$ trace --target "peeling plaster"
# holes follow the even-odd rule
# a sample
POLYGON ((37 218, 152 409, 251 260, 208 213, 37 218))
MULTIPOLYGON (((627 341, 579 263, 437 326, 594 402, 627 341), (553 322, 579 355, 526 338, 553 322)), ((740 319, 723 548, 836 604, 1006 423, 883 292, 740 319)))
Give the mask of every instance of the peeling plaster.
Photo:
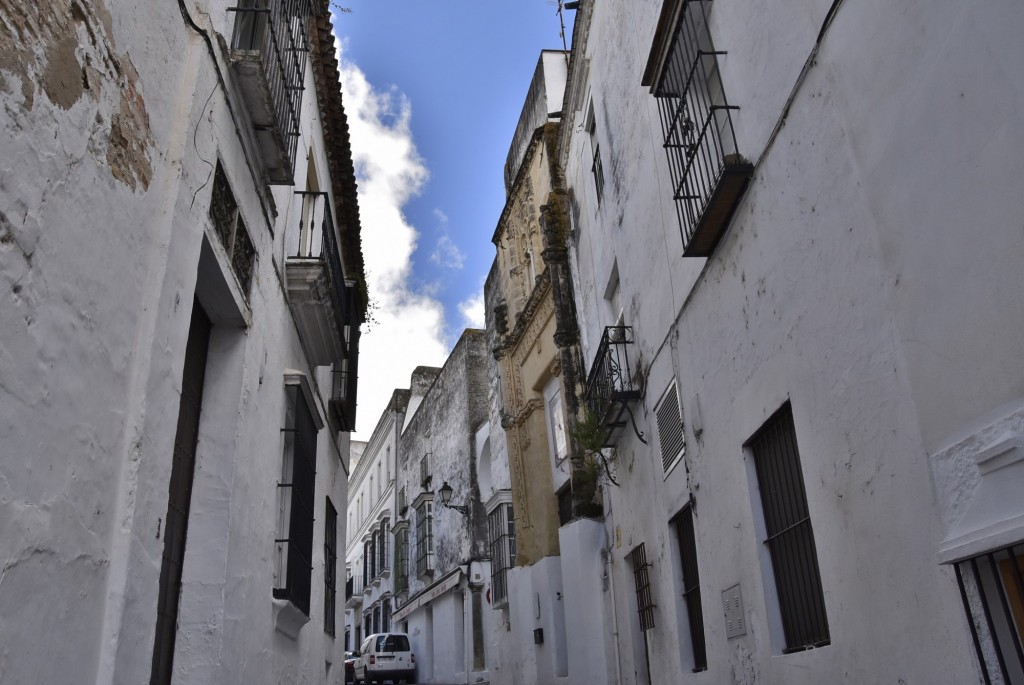
MULTIPOLYGON (((84 4, 71 0, 47 0, 32 4, 0 0, 0 90, 13 94, 20 91, 24 112, 32 111, 40 101, 37 97, 41 92, 49 103, 66 112, 83 103, 96 111, 86 138, 104 140, 102 158, 90 147, 90 151, 109 166, 112 176, 133 190, 147 189, 152 177, 150 150, 154 144, 144 100, 139 89, 138 75, 127 54, 117 56, 111 29, 111 17, 101 0, 84 4)), ((18 117, 12 117, 15 127, 20 127, 18 117)))

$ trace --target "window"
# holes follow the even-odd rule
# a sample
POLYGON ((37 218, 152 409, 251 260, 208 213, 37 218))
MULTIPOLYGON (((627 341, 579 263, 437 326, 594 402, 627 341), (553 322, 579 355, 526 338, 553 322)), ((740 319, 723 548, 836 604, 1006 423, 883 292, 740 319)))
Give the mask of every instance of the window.
POLYGON ((407 522, 402 521, 399 525, 395 533, 395 570, 394 585, 396 594, 408 590, 409 552, 409 532, 407 522))
POLYGON ((425 499, 416 510, 417 569, 417 573, 421 576, 433 573, 433 559, 434 547, 433 542, 432 499, 425 499))
POLYGON ((601 161, 600 148, 597 138, 596 131, 596 121, 593 104, 591 101, 588 111, 586 122, 586 129, 588 133, 593 153, 592 164, 592 171, 595 181, 595 189, 598 206, 603 198, 604 181, 603 166, 601 161))
POLYGON ((785 653, 830 643, 830 638, 817 558, 796 440, 791 406, 787 403, 763 425, 747 444, 753 455, 765 526, 766 542, 769 549, 785 637, 785 653))
POLYGON ((955 568, 962 599, 969 618, 972 636, 986 684, 993 682, 996 674, 1001 675, 1002 682, 1014 685, 1024 683, 1024 649, 1021 644, 1024 639, 1024 542, 1009 547, 957 562, 955 568))
POLYGON ((389 551, 387 542, 389 533, 389 519, 385 518, 380 525, 377 539, 378 541, 378 567, 380 573, 390 568, 388 551, 389 551))
POLYGON ((641 630, 645 631, 654 628, 654 605, 652 596, 648 569, 650 565, 647 561, 644 544, 642 543, 630 553, 630 559, 633 569, 637 599, 637 603, 641 630))
POLYGON ((255 262, 256 252, 244 222, 222 166, 218 160, 215 170, 209 214, 213 226, 230 260, 232 269, 244 294, 248 298, 255 262))
POLYGON ((717 61, 718 52, 714 49, 708 24, 711 0, 666 0, 642 82, 659 101, 663 138, 684 247, 684 256, 709 256, 725 229, 753 173, 753 167, 738 154, 730 112, 738 108, 729 105, 722 86, 717 61))
POLYGON ((655 410, 664 472, 668 473, 669 468, 685 453, 685 436, 675 383, 672 382, 655 410))
POLYGON ((365 588, 370 582, 371 578, 369 575, 369 557, 370 553, 369 546, 369 542, 364 542, 364 549, 362 561, 363 569, 363 587, 365 588))
POLYGON ((335 636, 336 577, 337 563, 337 513, 330 499, 326 498, 324 553, 325 566, 324 577, 325 586, 324 603, 324 630, 330 635, 335 636))
POLYGON ((301 384, 286 385, 286 414, 281 479, 277 486, 279 507, 276 545, 276 565, 274 597, 289 600, 305 614, 309 616, 313 536, 316 439, 319 426, 311 413, 301 384))
POLYGON ((378 573, 377 566, 377 556, 376 552, 377 548, 377 539, 378 535, 376 530, 374 530, 371 535, 367 552, 369 568, 369 577, 371 580, 377 577, 378 573))
POLYGON ((683 590, 682 595, 685 603, 688 620, 694 671, 702 671, 707 669, 706 645, 705 640, 700 589, 692 505, 688 505, 673 519, 673 525, 678 541, 682 571, 683 590))
POLYGON ((563 406, 560 388, 556 386, 547 403, 547 417, 551 432, 552 447, 556 465, 565 459, 568 453, 563 406))
POLYGON ((422 458, 420 464, 420 480, 422 488, 428 488, 432 479, 429 461, 431 453, 427 453, 422 458))
POLYGON ((502 503, 488 515, 488 524, 492 577, 492 599, 494 607, 506 604, 508 600, 507 575, 508 569, 515 565, 516 545, 515 523, 513 509, 510 503, 502 503))
POLYGON ((391 629, 391 603, 390 598, 385 597, 382 601, 381 610, 381 628, 382 632, 389 632, 391 629))

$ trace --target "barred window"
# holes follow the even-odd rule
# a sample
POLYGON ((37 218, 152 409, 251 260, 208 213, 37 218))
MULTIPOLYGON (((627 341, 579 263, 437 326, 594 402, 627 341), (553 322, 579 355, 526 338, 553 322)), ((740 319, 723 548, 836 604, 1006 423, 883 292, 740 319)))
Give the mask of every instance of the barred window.
POLYGON ((318 427, 308 407, 300 384, 286 385, 286 412, 281 480, 278 484, 278 532, 275 540, 276 562, 274 597, 289 600, 308 617, 310 605, 314 510, 316 443, 318 427))
POLYGON ((224 249, 230 260, 232 269, 244 295, 248 298, 255 262, 256 252, 223 168, 218 159, 215 169, 209 213, 210 219, 224 249))
POLYGON ((337 513, 330 499, 326 498, 324 553, 325 566, 324 575, 325 590, 324 597, 324 631, 330 635, 335 636, 335 622, 337 558, 337 513))
POLYGON ((389 533, 389 519, 386 518, 381 521, 377 538, 378 568, 381 573, 390 568, 389 551, 388 539, 389 533))
POLYGON ((698 566, 692 505, 688 505, 674 518, 673 523, 679 546, 683 585, 682 595, 684 600, 688 619, 694 671, 702 671, 707 669, 707 659, 698 566))
POLYGON ((766 543, 769 548, 785 638, 785 653, 831 643, 814 540, 796 439, 791 406, 788 402, 764 424, 747 444, 753 454, 766 531, 766 543))
POLYGON ((391 603, 390 598, 386 597, 382 599, 381 610, 381 632, 390 632, 391 628, 391 603))
POLYGON ((374 530, 370 537, 370 549, 367 555, 370 559, 370 580, 372 581, 378 575, 377 568, 377 530, 374 530))
POLYGON ((721 81, 717 57, 726 53, 715 50, 708 26, 711 0, 666 0, 648 63, 642 81, 658 100, 662 126, 663 139, 683 241, 685 256, 709 256, 721 236, 753 173, 753 167, 738 154, 730 112, 738 108, 729 105, 721 81))
POLYGON ((409 531, 406 523, 402 523, 400 528, 396 531, 395 538, 395 567, 394 586, 396 594, 408 590, 409 554, 409 531))
POLYGON ((433 503, 431 499, 427 499, 420 504, 416 511, 417 573, 421 576, 433 573, 434 554, 433 531, 433 503))
POLYGON ((637 603, 641 630, 645 631, 654 627, 654 604, 652 596, 648 569, 650 565, 646 558, 645 547, 643 542, 630 553, 630 558, 633 569, 637 599, 637 603))
POLYGON ((985 683, 997 682, 996 674, 1000 675, 1003 683, 1014 684, 1024 683, 1024 582, 1024 543, 1017 544, 955 563, 955 570, 979 662, 982 666, 985 683))
POLYGON ((516 539, 514 515, 512 505, 504 502, 488 515, 488 527, 491 559, 492 581, 492 599, 494 607, 506 604, 508 600, 507 574, 509 569, 515 565, 516 547, 516 539))

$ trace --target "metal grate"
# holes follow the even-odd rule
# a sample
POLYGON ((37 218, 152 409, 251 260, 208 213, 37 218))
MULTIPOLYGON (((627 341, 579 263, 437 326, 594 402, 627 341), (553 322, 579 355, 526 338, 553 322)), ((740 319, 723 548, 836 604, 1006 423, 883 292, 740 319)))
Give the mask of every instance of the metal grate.
POLYGON ((605 329, 589 374, 584 399, 588 410, 605 430, 606 446, 612 446, 615 432, 625 425, 627 416, 632 410, 630 404, 641 398, 640 386, 633 380, 634 372, 628 351, 634 342, 632 326, 610 326, 605 329))
POLYGON ((208 213, 215 230, 230 260, 232 269, 246 298, 249 294, 256 257, 256 249, 249 235, 223 168, 218 159, 215 169, 210 205, 208 213))
POLYGON ((325 585, 324 604, 324 631, 331 636, 335 636, 337 553, 337 512, 330 499, 326 498, 324 552, 325 565, 324 578, 325 585))
POLYGON ((747 444, 753 453, 767 534, 766 542, 770 551, 786 641, 786 653, 830 643, 830 637, 815 547, 794 428, 791 406, 787 403, 767 421, 747 444))
POLYGON ((317 429, 299 385, 291 385, 286 388, 288 408, 286 426, 283 430, 286 438, 286 451, 290 451, 290 462, 291 470, 278 485, 279 490, 288 490, 288 514, 287 537, 275 541, 284 548, 286 555, 286 571, 283 579, 279 578, 273 594, 276 598, 289 600, 306 615, 309 616, 310 604, 314 511, 315 467, 317 429))
POLYGON ((488 527, 490 546, 492 577, 492 600, 494 605, 501 605, 506 603, 508 599, 507 589, 507 572, 515 564, 516 546, 514 515, 512 505, 507 503, 500 505, 488 515, 488 527))
POLYGON ((378 535, 378 569, 382 572, 390 567, 388 539, 389 531, 389 519, 385 518, 381 522, 378 535))
POLYGON ((394 587, 396 593, 401 593, 408 589, 409 532, 407 527, 403 526, 396 534, 395 551, 395 568, 394 587))
POLYGON ((654 610, 655 606, 652 596, 648 569, 650 565, 647 561, 644 544, 642 543, 630 553, 630 557, 633 569, 636 588, 638 610, 641 629, 645 631, 654 628, 654 610))
POLYGON ((229 10, 236 13, 231 50, 259 56, 278 132, 284 144, 289 174, 294 170, 297 148, 305 66, 309 48, 310 19, 313 13, 312 0, 240 0, 239 5, 229 10))
POLYGON ((694 672, 708 669, 699 576, 692 505, 687 505, 675 518, 673 522, 679 546, 683 581, 683 596, 686 606, 691 641, 694 672))
MULTIPOLYGON (((730 112, 738 108, 728 104, 720 78, 717 57, 726 53, 714 50, 708 26, 709 0, 685 0, 667 50, 653 93, 658 100, 663 134, 663 146, 667 154, 675 202, 685 248, 689 247, 702 222, 709 218, 723 179, 731 175, 742 176, 742 185, 735 197, 726 198, 732 203, 717 220, 724 224, 728 219, 753 169, 737 152, 730 112)), ((717 235, 701 248, 699 256, 707 256, 717 239, 717 235)))
POLYGON ((667 472, 669 468, 685 451, 685 437, 676 388, 674 381, 669 387, 656 410, 655 409, 663 465, 663 469, 667 472))
POLYGON ((417 553, 417 573, 421 576, 433 573, 433 539, 432 500, 422 502, 417 510, 416 529, 417 553))
POLYGON ((1024 683, 1024 599, 1024 542, 1009 547, 981 555, 956 563, 955 569, 963 602, 969 618, 972 636, 986 685, 997 682, 996 674, 1000 675, 1003 683, 1018 685, 1024 683))

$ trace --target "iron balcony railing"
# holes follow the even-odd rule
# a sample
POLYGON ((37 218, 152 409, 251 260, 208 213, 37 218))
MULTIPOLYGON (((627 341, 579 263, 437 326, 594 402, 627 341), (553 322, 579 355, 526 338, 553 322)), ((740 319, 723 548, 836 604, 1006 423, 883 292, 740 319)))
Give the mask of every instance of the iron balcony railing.
POLYGON ((346 282, 341 262, 341 255, 334 226, 328 193, 323 192, 303 191, 295 191, 303 199, 297 246, 293 246, 293 257, 299 259, 316 259, 322 261, 326 268, 330 298, 336 321, 339 328, 350 325, 351 321, 353 287, 346 282))
POLYGON ((346 581, 345 592, 345 598, 347 602, 353 596, 354 592, 354 578, 350 578, 346 581))
POLYGON ((728 103, 719 72, 718 57, 727 53, 714 50, 708 26, 709 0, 687 0, 673 34, 653 94, 658 99, 663 133, 663 146, 666 151, 676 207, 681 230, 685 256, 709 256, 724 232, 753 172, 753 167, 737 151, 731 113, 739 108, 728 103))
POLYGON ((610 326, 605 328, 587 383, 584 401, 590 413, 605 430, 605 446, 612 446, 619 429, 626 425, 626 417, 631 414, 632 406, 641 396, 641 390, 633 381, 634 372, 629 355, 629 348, 634 343, 632 326, 610 326))
MULTIPOLYGON (((291 183, 299 135, 299 120, 306 59, 309 52, 309 21, 313 13, 312 0, 239 0, 238 6, 229 9, 236 14, 231 47, 233 54, 258 59, 261 64, 273 119, 284 148, 283 152, 287 163, 287 178, 273 177, 274 182, 291 183)), ((257 127, 264 126, 264 122, 255 122, 257 127)))

